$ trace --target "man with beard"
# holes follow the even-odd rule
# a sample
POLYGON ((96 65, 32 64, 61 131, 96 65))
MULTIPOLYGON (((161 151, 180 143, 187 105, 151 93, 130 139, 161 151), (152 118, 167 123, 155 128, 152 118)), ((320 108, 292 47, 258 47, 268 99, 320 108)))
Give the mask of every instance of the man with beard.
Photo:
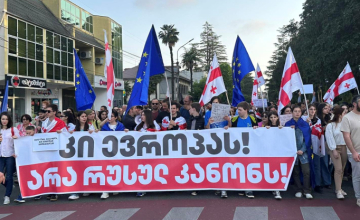
POLYGON ((168 100, 164 100, 162 103, 162 110, 159 114, 156 119, 156 121, 159 125, 161 128, 162 120, 166 117, 170 118, 169 108, 169 104, 168 100))
POLYGON ((189 111, 191 107, 192 102, 193 104, 193 100, 192 96, 188 95, 184 98, 184 101, 183 99, 184 104, 180 109, 181 116, 185 118, 187 122, 190 118, 190 114, 189 111))
POLYGON ((47 119, 46 115, 46 111, 43 109, 41 109, 38 114, 39 114, 38 117, 35 118, 36 124, 35 122, 36 128, 38 133, 41 133, 41 129, 43 121, 45 121, 47 119))
POLYGON ((154 98, 151 102, 151 103, 152 119, 155 120, 156 120, 156 119, 158 116, 160 112, 160 103, 158 99, 154 98))
POLYGON ((346 145, 348 149, 348 158, 351 164, 352 168, 352 173, 353 187, 355 192, 355 196, 357 200, 357 204, 360 208, 360 95, 358 95, 353 97, 352 102, 353 106, 353 110, 344 116, 342 120, 341 128, 346 145))

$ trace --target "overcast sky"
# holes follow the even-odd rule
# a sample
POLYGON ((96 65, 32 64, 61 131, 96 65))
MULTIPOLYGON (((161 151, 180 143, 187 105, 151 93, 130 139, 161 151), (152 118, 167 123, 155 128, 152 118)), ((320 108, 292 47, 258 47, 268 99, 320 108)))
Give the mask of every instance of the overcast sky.
MULTIPOLYGON (((288 24, 291 19, 300 20, 299 15, 302 11, 302 6, 305 0, 277 0, 275 1, 267 0, 189 0, 81 0, 72 0, 72 2, 83 8, 93 14, 110 17, 123 26, 123 50, 134 54, 140 56, 152 24, 153 23, 158 34, 161 29, 159 28, 164 24, 174 24, 179 32, 179 42, 175 45, 174 52, 174 62, 176 62, 176 52, 179 47, 194 37, 194 42, 200 42, 200 34, 202 31, 202 26, 206 21, 212 25, 216 34, 221 35, 221 41, 226 47, 228 59, 231 60, 237 34, 239 35, 246 47, 255 67, 257 62, 264 72, 274 49, 274 43, 276 42, 278 33, 277 30, 284 25, 288 24)), ((160 43, 163 59, 165 65, 170 65, 170 53, 168 47, 160 43)), ((124 52, 124 68, 132 67, 138 64, 139 60, 128 56, 124 52)), ((179 52, 179 60, 183 50, 182 48, 179 52)))

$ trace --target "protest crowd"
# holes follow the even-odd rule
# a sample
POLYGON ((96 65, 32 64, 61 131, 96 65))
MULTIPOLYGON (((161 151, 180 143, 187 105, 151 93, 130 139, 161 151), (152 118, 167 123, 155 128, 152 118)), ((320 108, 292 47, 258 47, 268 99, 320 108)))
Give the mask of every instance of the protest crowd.
MULTIPOLYGON (((332 191, 337 199, 344 199, 347 194, 343 191, 341 186, 343 181, 352 178, 356 197, 360 198, 360 154, 359 126, 358 122, 360 117, 360 95, 353 97, 352 103, 332 106, 327 103, 318 103, 314 100, 309 106, 309 113, 306 109, 304 103, 290 104, 283 108, 280 115, 292 115, 290 120, 283 125, 294 128, 297 150, 297 157, 292 175, 297 192, 295 196, 299 198, 303 196, 309 199, 313 199, 312 192, 323 193, 323 189, 332 191), (319 128, 325 137, 326 147, 326 154, 320 156, 315 153, 313 158, 309 158, 307 153, 308 145, 317 145, 311 135, 319 128), (309 160, 313 160, 315 176, 311 178, 309 160), (300 181, 300 169, 304 179, 300 181), (311 181, 315 181, 316 186, 312 187, 311 181), (332 188, 332 181, 335 181, 335 188, 332 188)), ((9 204, 14 182, 13 175, 16 171, 15 166, 14 138, 20 138, 24 136, 31 136, 36 133, 65 132, 86 132, 111 131, 125 132, 129 131, 150 132, 158 132, 170 130, 195 130, 212 129, 213 119, 211 115, 211 106, 221 101, 217 96, 213 97, 210 102, 202 107, 199 103, 195 102, 191 96, 185 96, 182 107, 178 102, 174 101, 170 104, 168 98, 164 100, 153 99, 149 106, 134 106, 125 114, 126 106, 114 107, 111 112, 111 119, 106 118, 107 109, 105 105, 98 111, 90 109, 77 112, 70 108, 59 112, 57 106, 43 101, 42 109, 34 120, 26 114, 21 117, 22 122, 14 128, 11 116, 6 112, 1 113, 1 132, 0 159, 1 181, 6 188, 4 204, 9 204)), ((277 111, 277 106, 271 103, 264 111, 243 101, 223 117, 226 122, 224 129, 230 129, 234 127, 253 127, 254 129, 275 127, 282 128, 277 111)), ((254 193, 250 191, 238 193, 249 198, 254 198, 254 193)), ((81 198, 79 194, 71 194, 67 199, 72 200, 81 198)), ((47 198, 52 201, 57 201, 58 195, 47 195, 47 198)), ((275 199, 282 199, 279 191, 273 192, 275 199)), ((104 199, 109 198, 109 193, 103 192, 99 198, 104 199)), ((227 197, 226 191, 215 192, 223 198, 227 197)), ((20 195, 14 201, 21 203, 26 201, 20 195)), ((139 197, 145 196, 145 192, 139 192, 135 195, 139 197)), ((194 191, 190 194, 195 196, 198 192, 194 191)), ((41 199, 41 195, 34 198, 41 199)), ((81 196, 89 196, 88 193, 81 196)))

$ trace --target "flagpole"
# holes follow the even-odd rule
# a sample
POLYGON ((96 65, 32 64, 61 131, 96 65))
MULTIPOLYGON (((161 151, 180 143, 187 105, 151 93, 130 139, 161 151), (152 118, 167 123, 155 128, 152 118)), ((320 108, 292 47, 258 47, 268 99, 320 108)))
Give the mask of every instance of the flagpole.
POLYGON ((172 120, 171 107, 171 98, 168 82, 166 70, 164 74, 165 76, 167 87, 167 94, 169 91, 169 100, 170 114, 170 120, 172 120))
POLYGON ((263 108, 263 112, 265 112, 265 107, 264 100, 261 87, 260 85, 260 90, 262 102, 263 108))
POLYGON ((356 87, 358 94, 359 95, 360 94, 359 91, 358 87, 356 87))
POLYGON ((228 96, 227 91, 224 93, 226 93, 227 101, 230 106, 230 104, 228 96))
MULTIPOLYGON (((309 111, 306 97, 305 92, 303 85, 303 82, 301 77, 300 77, 302 85, 302 89, 304 94, 303 93, 304 97, 305 103, 307 111, 307 114, 309 114, 309 111)), ((300 75, 300 72, 299 73, 300 75)))

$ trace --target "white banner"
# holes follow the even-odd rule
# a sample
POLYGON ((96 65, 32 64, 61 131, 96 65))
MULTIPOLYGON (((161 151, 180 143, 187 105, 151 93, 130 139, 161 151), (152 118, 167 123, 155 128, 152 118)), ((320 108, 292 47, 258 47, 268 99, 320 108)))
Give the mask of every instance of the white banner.
POLYGON ((29 143, 39 139, 44 134, 37 134, 32 137, 24 137, 15 140, 16 164, 22 195, 26 197, 52 193, 91 192, 107 192, 195 190, 214 189, 238 190, 242 189, 251 190, 286 190, 296 156, 296 146, 294 130, 290 128, 272 128, 268 129, 262 128, 255 129, 249 128, 231 128, 227 130, 223 129, 152 132, 100 132, 96 133, 80 132, 56 134, 52 133, 53 138, 60 137, 60 143, 59 150, 34 151, 34 147, 29 147, 29 143), (282 141, 277 141, 280 136, 282 141))

